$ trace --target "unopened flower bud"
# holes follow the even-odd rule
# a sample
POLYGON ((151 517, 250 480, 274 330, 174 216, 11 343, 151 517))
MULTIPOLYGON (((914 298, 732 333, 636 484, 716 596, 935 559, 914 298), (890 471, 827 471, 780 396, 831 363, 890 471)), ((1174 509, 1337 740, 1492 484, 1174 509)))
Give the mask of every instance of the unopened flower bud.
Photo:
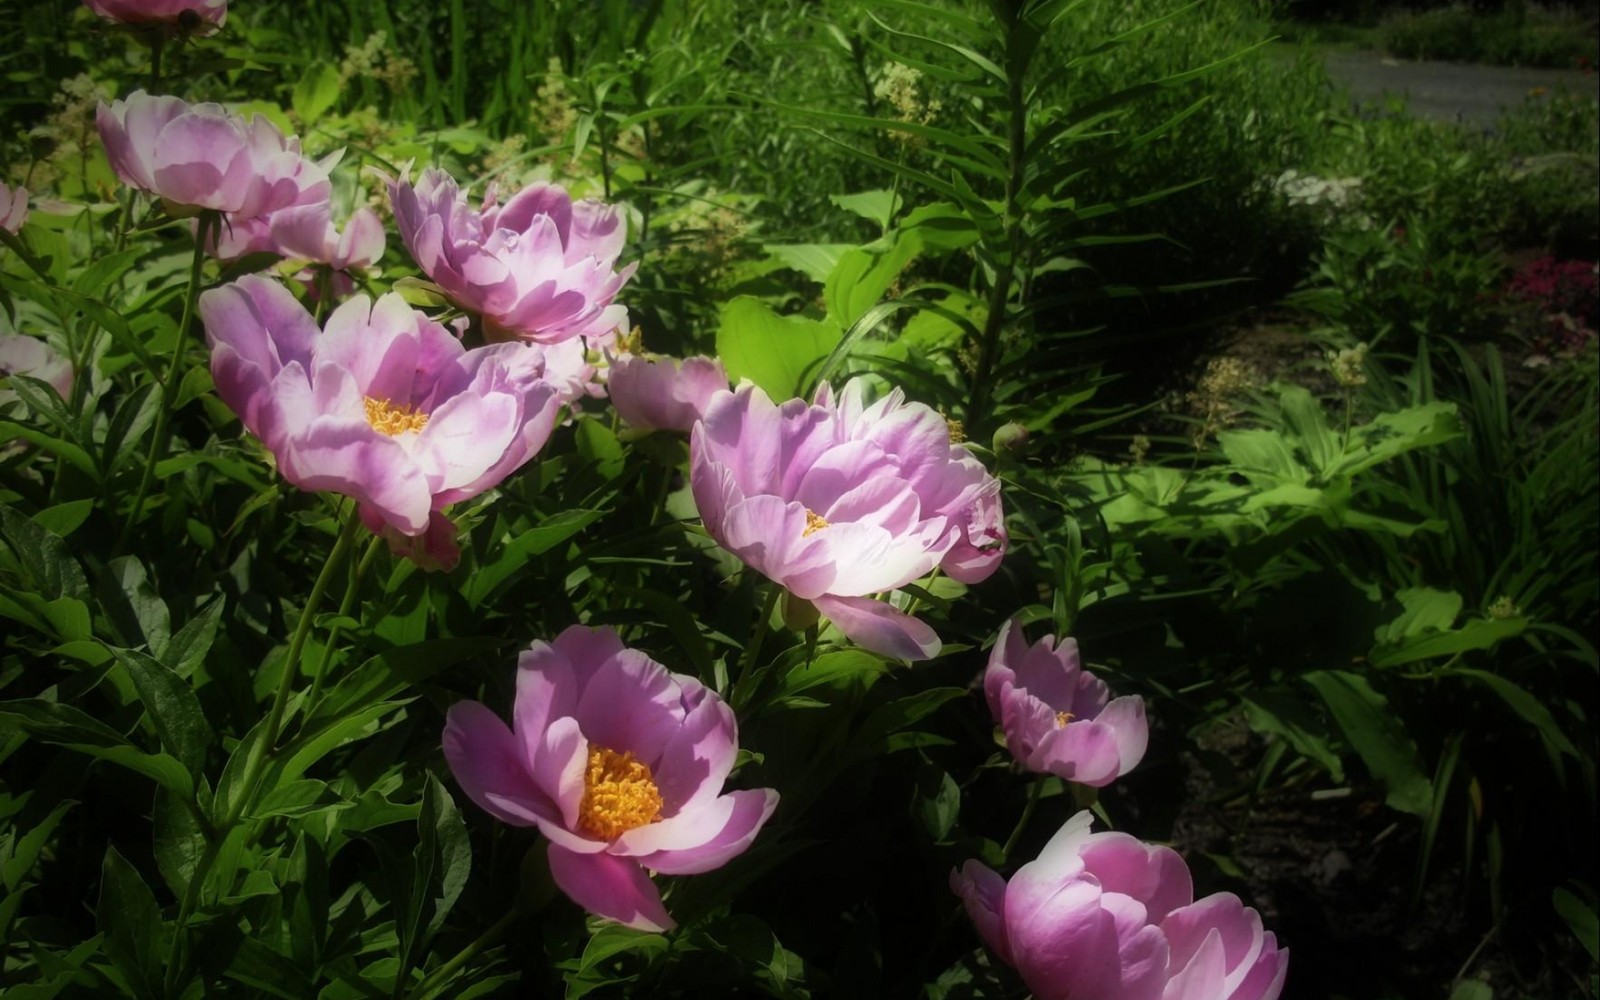
POLYGON ((1013 421, 1005 424, 996 430, 992 438, 992 447, 995 452, 1021 452, 1027 445, 1029 438, 1029 432, 1025 426, 1018 422, 1013 421))

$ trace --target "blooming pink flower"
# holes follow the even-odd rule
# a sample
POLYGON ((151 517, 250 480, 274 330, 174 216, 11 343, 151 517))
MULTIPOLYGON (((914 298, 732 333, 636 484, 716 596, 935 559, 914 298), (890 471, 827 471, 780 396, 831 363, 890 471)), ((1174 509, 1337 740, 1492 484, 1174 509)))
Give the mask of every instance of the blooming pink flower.
MULTIPOLYGON (((327 265, 336 271, 369 268, 381 258, 386 248, 386 235, 382 222, 373 210, 364 206, 353 211, 342 233, 333 225, 327 191, 308 187, 300 196, 306 202, 292 205, 255 217, 229 217, 219 231, 208 238, 208 250, 220 260, 232 261, 252 253, 265 252, 327 265)), ((331 168, 334 157, 320 162, 317 167, 325 172, 331 168)))
POLYGON ((454 179, 439 169, 427 169, 414 186, 406 177, 389 183, 391 202, 402 238, 421 269, 462 308, 481 314, 491 336, 518 336, 551 344, 578 336, 602 334, 624 322, 626 309, 612 301, 637 267, 614 270, 627 236, 621 210, 590 199, 574 203, 562 188, 541 182, 528 186, 501 207, 491 189, 478 212, 472 211, 454 179))
POLYGON ((124 100, 98 106, 97 124, 111 164, 124 182, 161 198, 174 207, 215 210, 233 214, 239 220, 262 216, 293 205, 327 201, 331 187, 325 167, 301 156, 298 138, 287 138, 261 114, 247 120, 215 103, 190 104, 176 97, 150 95, 139 89, 124 100))
POLYGON ((691 483, 698 510, 711 537, 756 570, 812 604, 850 638, 870 650, 907 659, 932 658, 941 647, 937 635, 923 622, 871 596, 909 584, 941 566, 967 582, 978 582, 996 569, 1004 535, 974 531, 973 525, 999 519, 998 482, 966 448, 952 442, 947 420, 925 405, 906 402, 899 389, 869 406, 864 402, 865 382, 853 379, 835 398, 830 387, 821 386, 812 405, 799 398, 777 405, 750 383, 713 399, 691 436, 691 483))
POLYGON ((18 233, 29 214, 28 191, 22 187, 12 188, 0 181, 0 227, 14 235, 18 233))
MULTIPOLYGON (((23 335, 0 334, 0 385, 9 375, 18 374, 28 376, 49 383, 63 399, 70 396, 74 380, 74 372, 69 360, 57 352, 41 338, 23 335)), ((16 394, 9 389, 0 388, 0 405, 16 399, 16 394)))
POLYGON ((951 888, 960 896, 982 939, 1002 960, 1016 968, 1038 1000, 1275 1000, 1281 992, 1287 972, 1288 950, 1278 948, 1275 935, 1264 930, 1259 914, 1230 893, 1218 893, 1194 902, 1191 876, 1182 858, 1169 848, 1147 845, 1124 833, 1091 833, 1092 814, 1084 810, 1068 821, 1033 862, 1023 865, 1008 882, 975 859, 951 874, 951 888))
POLYGON ((1050 635, 1029 647, 1020 624, 1009 620, 1000 629, 985 672, 984 691, 992 714, 1004 732, 1010 752, 1026 769, 1101 788, 1132 769, 1143 758, 1148 742, 1148 727, 1143 699, 1134 695, 1112 699, 1106 683, 1080 667, 1077 642, 1066 637, 1057 644, 1050 635))
POLYGON ((303 489, 338 491, 361 501, 363 519, 413 537, 432 531, 423 544, 434 547, 443 528, 435 519, 442 508, 492 488, 540 449, 551 431, 559 404, 556 388, 543 379, 543 356, 517 343, 467 350, 443 327, 408 306, 398 294, 350 299, 330 315, 324 331, 286 288, 265 278, 251 276, 201 295, 200 310, 212 351, 211 368, 220 396, 274 455, 286 480, 303 489))
POLYGON ((737 753, 737 724, 731 708, 696 679, 670 672, 642 652, 626 648, 613 629, 572 626, 550 643, 536 641, 520 658, 511 728, 483 704, 467 700, 450 708, 443 739, 445 757, 461 788, 482 808, 508 824, 538 827, 547 839, 551 871, 558 886, 584 909, 634 928, 660 931, 675 926, 646 870, 679 876, 711 871, 746 850, 775 809, 779 794, 771 789, 721 792, 737 753))
POLYGON ((683 360, 636 354, 623 354, 613 359, 608 376, 609 395, 619 415, 629 424, 642 430, 669 430, 687 433, 701 417, 715 395, 728 390, 729 380, 722 363, 714 358, 695 356, 683 360))
POLYGON ((219 28, 225 23, 227 12, 227 0, 84 0, 86 6, 102 18, 132 26, 163 26, 180 28, 201 33, 209 33, 219 28))

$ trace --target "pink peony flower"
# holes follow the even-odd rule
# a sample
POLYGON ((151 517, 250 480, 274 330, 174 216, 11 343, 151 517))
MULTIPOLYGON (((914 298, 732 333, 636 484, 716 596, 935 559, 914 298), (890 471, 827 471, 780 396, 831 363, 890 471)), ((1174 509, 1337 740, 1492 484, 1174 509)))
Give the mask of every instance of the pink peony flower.
POLYGON ((1010 753, 1027 769, 1100 788, 1129 771, 1142 759, 1148 744, 1148 727, 1143 699, 1134 695, 1112 699, 1107 684, 1080 667, 1077 643, 1068 637, 1055 644, 1051 635, 1028 647, 1020 624, 1009 620, 1000 629, 985 672, 984 691, 992 714, 1004 732, 1010 753))
POLYGON ((223 26, 227 13, 227 0, 84 0, 85 6, 102 18, 130 26, 149 27, 158 26, 178 28, 191 32, 208 34, 223 26))
POLYGON ((769 788, 722 793, 737 753, 737 724, 731 708, 696 679, 670 672, 642 652, 626 648, 613 629, 572 626, 550 643, 536 641, 520 656, 512 727, 478 701, 458 702, 449 712, 443 739, 444 754, 461 788, 482 808, 505 823, 538 827, 547 839, 551 871, 558 886, 585 910, 638 929, 660 931, 675 926, 646 870, 683 876, 714 870, 748 848, 777 805, 779 793, 769 788))
POLYGON ((981 937, 996 955, 1015 968, 1039 1000, 1274 1000, 1282 993, 1289 955, 1263 927, 1259 914, 1230 893, 1219 893, 1194 902, 1191 876, 1182 858, 1169 848, 1147 845, 1124 833, 1091 833, 1092 814, 1084 810, 1068 821, 1033 862, 1023 865, 1008 882, 975 859, 951 873, 950 886, 960 896, 981 937))
POLYGON ((426 552, 440 562, 438 510, 492 488, 534 455, 550 435, 559 405, 557 390, 544 379, 543 356, 517 343, 467 350, 443 327, 408 306, 398 294, 350 299, 329 316, 324 331, 286 288, 265 278, 249 276, 200 296, 200 312, 212 351, 211 368, 219 395, 274 455, 286 480, 303 489, 336 491, 358 499, 364 520, 422 540, 426 552))
POLYGON ((22 187, 12 188, 0 181, 0 227, 14 235, 19 232, 29 213, 29 192, 22 187))
POLYGON ((3 387, 6 378, 14 374, 25 375, 48 383, 64 399, 70 397, 74 380, 74 372, 70 362, 42 339, 31 336, 0 333, 0 404, 8 403, 17 398, 13 391, 3 387))
MULTIPOLYGON (((369 268, 381 258, 386 248, 386 235, 382 222, 373 210, 364 206, 353 212, 342 234, 332 223, 330 204, 324 191, 320 199, 283 208, 265 215, 247 218, 228 218, 218 234, 209 238, 208 251, 220 260, 232 261, 252 253, 264 252, 326 265, 337 271, 369 268)), ((326 171, 332 164, 325 160, 319 167, 326 171)), ((306 198, 314 194, 314 189, 307 189, 306 198)))
POLYGON ((701 356, 679 359, 637 354, 622 354, 611 362, 608 378, 609 394, 618 413, 627 423, 642 430, 667 430, 688 433, 704 413, 715 395, 728 390, 729 380, 722 363, 717 359, 701 356))
POLYGON ((503 206, 497 205, 492 188, 479 211, 472 211, 454 179, 438 169, 427 169, 414 187, 407 177, 389 183, 391 202, 401 236, 420 268, 462 308, 482 315, 491 337, 514 336, 552 344, 582 335, 601 335, 625 321, 626 309, 612 300, 633 274, 636 264, 617 272, 614 267, 627 239, 621 210, 590 199, 574 203, 561 187, 539 182, 525 188, 503 206))
POLYGON ((325 167, 301 156, 298 138, 286 138, 269 120, 259 114, 248 121, 215 103, 190 104, 173 96, 152 96, 139 89, 124 100, 98 106, 97 124, 111 164, 124 182, 161 198, 174 208, 209 209, 233 214, 239 221, 293 206, 327 201, 331 187, 325 167))
POLYGON ((903 586, 941 566, 966 582, 977 582, 995 571, 1005 536, 975 531, 973 525, 999 519, 998 482, 968 450, 952 442, 947 420, 925 405, 906 402, 898 389, 870 406, 864 402, 865 382, 853 379, 835 398, 830 387, 821 386, 812 405, 798 398, 775 406, 762 390, 750 384, 713 398, 691 436, 691 485, 699 511, 710 536, 756 570, 812 604, 850 638, 869 650, 912 660, 936 656, 941 641, 925 623, 871 596, 903 586))

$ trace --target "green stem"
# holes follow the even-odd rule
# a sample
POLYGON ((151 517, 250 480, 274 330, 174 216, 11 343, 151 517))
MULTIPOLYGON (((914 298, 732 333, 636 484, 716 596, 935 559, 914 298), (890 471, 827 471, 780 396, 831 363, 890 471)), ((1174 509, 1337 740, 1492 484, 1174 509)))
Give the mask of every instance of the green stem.
MULTIPOLYGON (((341 618, 348 617, 354 609, 359 593, 360 584, 382 545, 383 539, 375 534, 369 542, 350 578, 338 613, 341 618)), ((332 653, 341 632, 341 625, 335 624, 331 628, 312 679, 312 685, 306 702, 308 711, 316 705, 330 664, 332 653)), ((351 519, 355 521, 358 517, 352 510, 351 519)))
POLYGON ((181 985, 188 972, 187 931, 188 922, 196 907, 204 884, 226 838, 226 832, 220 832, 208 842, 191 876, 182 898, 175 928, 168 951, 164 981, 164 993, 168 996, 177 996, 181 985))
POLYGON ((734 682, 730 692, 730 698, 736 697, 743 687, 757 657, 761 646, 770 628, 770 620, 784 588, 774 583, 769 585, 768 594, 753 633, 741 657, 734 682))
POLYGON ((498 921, 454 956, 425 976, 409 995, 414 1000, 426 1000, 468 962, 479 953, 496 942, 520 915, 519 909, 514 907, 498 921))
POLYGON ((1002 861, 1007 860, 1019 841, 1034 813, 1043 791, 1047 778, 1041 776, 1032 784, 1024 810, 1015 827, 1002 848, 1002 861))
POLYGON ((177 330, 173 351, 162 383, 162 398, 151 434, 150 446, 132 506, 112 551, 119 554, 126 545, 134 528, 142 517, 144 505, 154 479, 155 466, 170 440, 170 419, 181 380, 180 376, 188 328, 193 317, 197 302, 208 234, 214 231, 221 218, 210 211, 200 214, 181 319, 177 330))
POLYGON ((989 401, 989 383, 997 359, 1000 337, 1007 315, 1006 309, 1015 272, 1015 261, 1020 249, 1022 213, 1019 200, 1025 177, 1027 116, 1027 102, 1023 87, 1025 67, 1008 66, 1007 82, 1010 116, 1008 133, 1009 169, 1006 182, 1004 247, 1001 254, 995 255, 998 261, 987 305, 987 311, 966 414, 967 427, 976 428, 983 423, 989 401))

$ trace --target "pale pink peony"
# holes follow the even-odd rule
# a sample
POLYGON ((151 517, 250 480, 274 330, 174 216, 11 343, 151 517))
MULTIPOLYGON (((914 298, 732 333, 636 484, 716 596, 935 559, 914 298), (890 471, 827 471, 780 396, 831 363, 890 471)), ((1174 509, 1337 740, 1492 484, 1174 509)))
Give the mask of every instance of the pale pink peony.
POLYGON ((1264 930, 1260 915, 1231 894, 1219 893, 1194 902, 1191 874, 1181 857, 1169 848, 1147 845, 1122 832, 1091 833, 1092 815, 1084 810, 1069 820, 1033 861, 1023 865, 1008 881, 975 859, 951 874, 950 883, 988 947, 1015 969, 1039 1000, 1277 1000, 1287 973, 1288 951, 1278 947, 1274 933, 1264 930))
POLYGON ((713 398, 691 437, 691 483, 698 510, 711 537, 756 570, 813 605, 851 639, 870 650, 914 661, 937 655, 941 641, 927 624, 871 596, 910 584, 941 566, 966 582, 979 582, 997 568, 1005 537, 991 529, 999 517, 998 482, 966 448, 952 442, 948 421, 924 404, 907 403, 899 390, 868 406, 863 380, 848 382, 835 401, 831 387, 821 386, 812 404, 797 398, 776 406, 761 389, 749 384, 713 398))
POLYGON ((325 167, 302 156, 298 138, 286 137, 263 115, 247 120, 215 103, 190 104, 176 97, 150 95, 139 89, 126 99, 98 107, 97 125, 111 164, 124 182, 163 199, 175 210, 207 209, 229 213, 238 221, 265 215, 292 206, 327 202, 331 187, 325 167))
POLYGON ((16 394, 3 386, 7 377, 14 374, 23 375, 46 382, 64 399, 70 397, 74 380, 74 373, 71 362, 38 337, 0 333, 0 405, 16 399, 16 394))
POLYGON ((556 884, 585 910, 637 929, 659 931, 675 926, 648 872, 685 876, 714 870, 747 849, 777 806, 778 793, 770 788, 722 792, 738 751, 735 714, 719 696, 694 678, 672 673, 642 652, 627 648, 613 629, 572 626, 550 643, 536 641, 520 658, 511 728, 485 705, 469 700, 450 709, 443 739, 445 758, 464 792, 485 811, 511 825, 536 826, 548 840, 549 861, 556 884))
POLYGON ((533 456, 549 436, 559 407, 558 390, 544 379, 544 357, 520 344, 502 344, 467 351, 453 334, 390 293, 373 302, 363 295, 346 302, 329 316, 324 331, 286 288, 263 277, 249 276, 200 296, 200 311, 212 350, 211 367, 219 395, 273 453, 286 480, 303 489, 336 491, 358 499, 365 522, 421 539, 424 550, 439 563, 440 509, 493 487, 533 456))
POLYGON ((198 34, 208 34, 223 26, 227 15, 227 0, 84 0, 85 6, 102 18, 130 26, 175 28, 198 34))
POLYGON ((21 187, 12 188, 0 181, 0 228, 14 235, 19 232, 29 213, 29 192, 21 187))
POLYGON ((623 354, 611 361, 608 376, 608 391, 613 404, 624 421, 640 430, 666 430, 688 433, 703 414, 716 393, 728 391, 730 381, 722 364, 718 359, 700 356, 681 359, 639 354, 623 354))
MULTIPOLYGON (((228 218, 217 233, 208 237, 208 251, 220 260, 232 261, 252 253, 273 253, 283 257, 327 265, 335 271, 370 268, 381 258, 386 248, 386 235, 382 222, 371 208, 363 206, 353 211, 342 233, 332 223, 331 205, 324 190, 321 198, 283 208, 263 216, 228 218)), ((326 160, 317 166, 326 171, 333 165, 326 160)), ((309 190, 304 197, 314 196, 309 190)))
POLYGON ((1004 732, 1009 751, 1026 769, 1101 788, 1129 771, 1143 758, 1149 740, 1144 701, 1138 696, 1111 697, 1106 683, 1081 668, 1076 640, 1065 638, 1058 644, 1049 635, 1029 647, 1020 624, 1010 620, 1002 626, 991 653, 984 679, 985 695, 994 718, 1004 732))
POLYGON ((391 202, 401 236, 421 270, 463 309, 482 315, 490 337, 520 337, 548 343, 604 334, 625 321, 626 308, 612 303, 637 266, 614 269, 627 237, 621 210, 590 199, 574 203, 562 188, 541 182, 528 186, 501 207, 491 189, 478 211, 473 211, 452 177, 437 169, 427 169, 414 186, 407 177, 389 183, 391 202))

